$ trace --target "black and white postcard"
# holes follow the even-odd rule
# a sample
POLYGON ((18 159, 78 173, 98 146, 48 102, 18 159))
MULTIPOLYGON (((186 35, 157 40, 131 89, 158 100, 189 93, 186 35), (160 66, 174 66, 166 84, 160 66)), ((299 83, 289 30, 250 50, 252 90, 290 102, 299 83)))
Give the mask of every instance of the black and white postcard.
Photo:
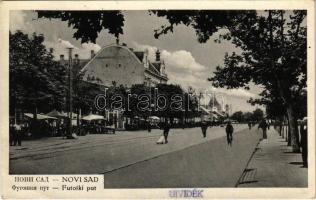
POLYGON ((223 1, 86 1, 71 2, 11 1, 1 3, 1 67, 0 71, 1 95, 1 141, 3 198, 116 198, 195 199, 226 198, 315 198, 315 28, 314 1, 259 1, 255 2, 223 1))

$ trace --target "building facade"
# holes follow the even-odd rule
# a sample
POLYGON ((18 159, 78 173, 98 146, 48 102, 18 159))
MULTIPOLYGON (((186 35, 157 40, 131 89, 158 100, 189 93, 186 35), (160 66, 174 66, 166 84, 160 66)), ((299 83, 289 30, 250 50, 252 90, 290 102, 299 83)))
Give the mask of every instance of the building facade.
MULTIPOLYGON (((106 87, 117 86, 121 85, 129 89, 132 85, 139 84, 143 84, 147 86, 153 87, 160 83, 164 84, 167 83, 168 79, 165 69, 165 65, 164 61, 160 59, 160 53, 158 49, 156 52, 155 61, 150 61, 148 57, 148 51, 135 51, 131 48, 128 48, 126 44, 115 44, 106 46, 96 53, 91 51, 91 59, 79 59, 79 55, 75 54, 73 61, 73 74, 76 75, 80 74, 83 81, 94 84, 101 85, 106 87)), ((101 113, 105 115, 105 119, 114 122, 113 127, 119 129, 124 129, 126 123, 131 120, 124 117, 122 112, 118 110, 107 110, 101 113)), ((60 55, 60 63, 66 67, 68 66, 68 60, 64 60, 64 55, 60 55)))
POLYGON ((156 58, 155 62, 148 61, 148 51, 135 51, 124 44, 114 44, 103 47, 80 71, 82 75, 84 81, 109 87, 115 84, 116 86, 122 85, 128 88, 135 84, 144 84, 150 86, 154 86, 160 83, 167 83, 168 78, 165 72, 165 66, 164 62, 160 60, 160 54, 159 49, 156 53, 156 58))

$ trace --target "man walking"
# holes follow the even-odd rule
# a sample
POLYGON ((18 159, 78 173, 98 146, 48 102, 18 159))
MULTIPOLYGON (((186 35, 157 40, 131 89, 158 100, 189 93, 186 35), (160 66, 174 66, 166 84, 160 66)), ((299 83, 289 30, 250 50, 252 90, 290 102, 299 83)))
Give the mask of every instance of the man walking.
POLYGON ((233 137, 232 135, 234 131, 233 125, 232 127, 231 121, 228 121, 226 128, 227 141, 228 145, 232 146, 232 143, 233 137))
POLYGON ((268 125, 265 119, 263 119, 260 123, 258 127, 258 130, 260 127, 263 131, 263 139, 267 139, 267 133, 266 133, 268 125))
POLYGON ((249 120, 248 124, 249 130, 251 130, 252 124, 249 120))
POLYGON ((10 121, 9 130, 9 138, 10 146, 13 146, 13 144, 15 140, 15 135, 14 124, 12 123, 15 123, 10 121))
POLYGON ((204 138, 206 137, 206 132, 208 127, 206 122, 204 121, 202 121, 201 126, 202 133, 204 138))
POLYGON ((168 121, 166 121, 163 128, 163 133, 165 141, 165 144, 169 143, 168 142, 168 136, 170 128, 170 123, 169 125, 168 121))
POLYGON ((21 146, 22 132, 22 127, 19 123, 15 123, 13 126, 15 135, 14 140, 14 145, 15 147, 17 143, 20 147, 21 146))
POLYGON ((147 122, 147 129, 150 134, 151 131, 151 123, 149 122, 147 122))
POLYGON ((307 168, 308 166, 308 147, 307 130, 307 119, 305 118, 301 121, 300 126, 300 130, 301 138, 300 145, 302 149, 302 155, 303 167, 307 168))

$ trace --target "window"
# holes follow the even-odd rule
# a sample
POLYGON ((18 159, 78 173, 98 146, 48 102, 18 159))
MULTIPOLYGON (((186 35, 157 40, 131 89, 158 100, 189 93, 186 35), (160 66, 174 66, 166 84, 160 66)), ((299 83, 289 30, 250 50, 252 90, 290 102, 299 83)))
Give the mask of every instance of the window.
POLYGON ((118 66, 121 67, 121 64, 119 62, 118 66))
POLYGON ((106 64, 105 67, 108 67, 108 64, 106 64))

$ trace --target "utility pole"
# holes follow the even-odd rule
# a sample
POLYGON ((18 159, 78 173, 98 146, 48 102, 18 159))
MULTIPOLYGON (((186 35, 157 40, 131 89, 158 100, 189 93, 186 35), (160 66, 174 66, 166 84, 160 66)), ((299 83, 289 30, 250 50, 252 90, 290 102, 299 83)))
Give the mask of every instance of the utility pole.
POLYGON ((69 121, 68 132, 68 136, 71 136, 72 132, 72 100, 72 92, 73 84, 72 79, 73 79, 72 62, 72 49, 74 48, 69 47, 68 50, 69 55, 68 62, 68 85, 69 93, 68 91, 69 105, 69 114, 68 112, 69 121))

